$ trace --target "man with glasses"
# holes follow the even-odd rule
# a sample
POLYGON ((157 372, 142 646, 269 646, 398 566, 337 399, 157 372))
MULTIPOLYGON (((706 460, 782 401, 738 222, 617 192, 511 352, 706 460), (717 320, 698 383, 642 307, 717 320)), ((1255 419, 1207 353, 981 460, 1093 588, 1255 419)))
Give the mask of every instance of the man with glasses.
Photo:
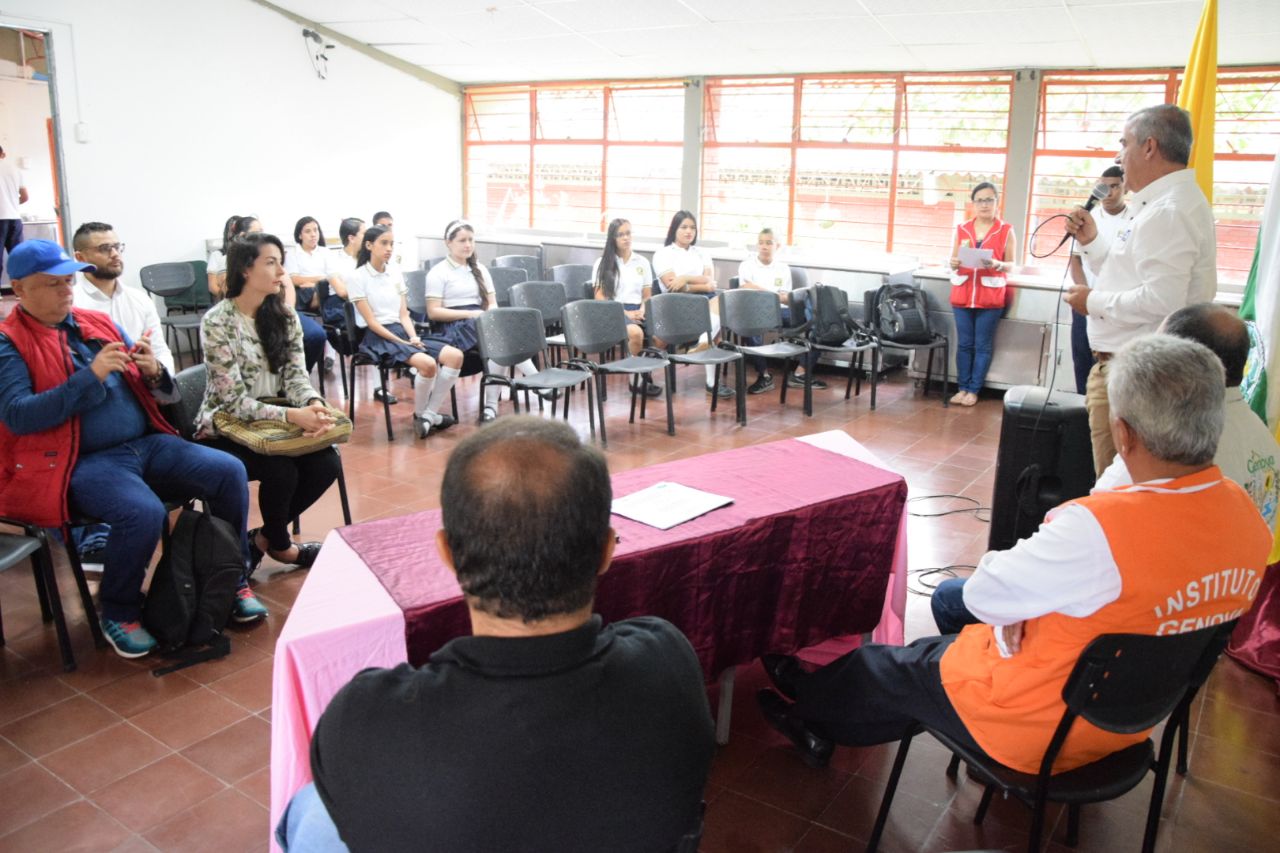
MULTIPOLYGON (((174 356, 167 345, 157 310, 149 295, 123 286, 119 281, 124 269, 123 255, 126 245, 120 242, 111 225, 100 222, 86 222, 79 227, 73 237, 75 259, 92 267, 83 271, 73 290, 73 305, 77 308, 99 311, 108 315, 134 341, 148 338, 154 357, 171 376, 175 373, 174 356)), ((101 571, 109 529, 106 524, 72 528, 72 536, 84 568, 89 571, 101 571)))

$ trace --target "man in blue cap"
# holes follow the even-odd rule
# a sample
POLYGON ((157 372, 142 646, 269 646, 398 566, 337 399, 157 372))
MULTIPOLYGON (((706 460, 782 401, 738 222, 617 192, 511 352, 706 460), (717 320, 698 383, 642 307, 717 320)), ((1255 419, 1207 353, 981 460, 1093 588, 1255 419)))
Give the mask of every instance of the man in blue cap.
MULTIPOLYGON (((178 400, 175 382, 153 354, 148 333, 133 341, 102 312, 73 308, 74 274, 91 266, 71 259, 57 243, 33 239, 17 246, 9 257, 9 270, 19 303, 0 326, 0 514, 47 527, 60 527, 75 514, 101 519, 111 526, 99 591, 102 630, 117 653, 126 658, 143 657, 156 643, 140 622, 143 579, 168 518, 163 499, 206 498, 211 511, 244 535, 249 500, 244 466, 232 456, 182 439, 160 413, 159 404, 178 400)), ((266 615, 245 581, 233 616, 243 622, 266 615)))

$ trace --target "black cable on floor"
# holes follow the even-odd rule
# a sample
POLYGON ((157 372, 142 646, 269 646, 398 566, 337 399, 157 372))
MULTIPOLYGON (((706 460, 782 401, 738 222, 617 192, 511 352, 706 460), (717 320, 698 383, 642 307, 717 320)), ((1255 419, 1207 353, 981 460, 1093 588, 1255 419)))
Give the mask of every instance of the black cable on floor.
POLYGON ((907 499, 907 503, 924 500, 947 499, 953 499, 967 501, 975 505, 972 506, 930 513, 914 512, 908 511, 908 515, 925 518, 940 517, 954 514, 967 513, 974 513, 975 519, 989 524, 991 508, 981 505, 979 501, 967 496, 952 494, 937 494, 939 495, 919 496, 907 499), (979 513, 986 513, 985 517, 979 513))
POLYGON ((915 595, 926 596, 931 596, 933 591, 937 588, 938 583, 930 584, 923 579, 937 575, 942 575, 941 580, 959 577, 954 570, 959 569, 976 569, 976 566, 968 564, 953 564, 948 566, 923 568, 909 570, 908 574, 916 576, 916 580, 922 589, 917 588, 908 583, 908 591, 915 595))

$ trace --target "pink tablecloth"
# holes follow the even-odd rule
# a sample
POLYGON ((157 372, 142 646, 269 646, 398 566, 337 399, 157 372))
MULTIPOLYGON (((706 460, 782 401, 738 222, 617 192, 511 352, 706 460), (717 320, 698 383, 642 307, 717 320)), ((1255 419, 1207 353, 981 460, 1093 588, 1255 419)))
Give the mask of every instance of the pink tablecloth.
MULTIPOLYGON (((901 644, 906 585, 905 484, 845 433, 834 432, 619 473, 613 480, 619 496, 665 478, 735 497, 735 504, 669 531, 660 531, 614 516, 621 538, 612 570, 602 579, 596 608, 611 621, 641 612, 665 616, 674 622, 730 629, 717 636, 696 629, 691 636, 708 676, 769 650, 786 650, 874 627, 874 640, 901 644), (879 547, 862 548, 846 498, 853 492, 878 492, 882 499, 862 504, 875 510, 879 547), (748 560, 733 553, 782 562, 771 575, 744 570, 717 587, 715 566, 727 563, 746 567, 748 560), (802 555, 809 547, 832 558, 812 574, 802 555), (752 603, 750 612, 714 608, 728 599, 752 603), (845 585, 842 613, 830 592, 845 585), (831 589, 808 583, 830 573, 831 589), (690 601, 707 610, 692 614, 690 601)), ((438 526, 438 511, 333 531, 300 594, 277 643, 273 682, 271 818, 274 826, 292 794, 309 781, 309 740, 315 724, 333 694, 362 668, 421 661, 443 642, 470 631, 455 580, 439 565, 431 539, 438 526), (395 571, 405 555, 413 555, 415 572, 395 571)))

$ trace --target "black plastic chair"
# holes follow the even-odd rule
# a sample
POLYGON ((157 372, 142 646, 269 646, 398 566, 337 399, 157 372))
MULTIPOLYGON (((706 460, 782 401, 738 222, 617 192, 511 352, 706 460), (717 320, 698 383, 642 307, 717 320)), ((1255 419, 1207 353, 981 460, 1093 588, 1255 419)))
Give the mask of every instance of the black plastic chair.
POLYGON ((587 387, 589 419, 592 435, 595 431, 592 386, 592 372, 583 364, 566 363, 561 366, 547 368, 526 376, 505 376, 488 371, 490 361, 500 367, 511 368, 523 361, 538 358, 545 364, 546 339, 541 315, 536 309, 511 307, 490 309, 476 320, 480 352, 485 366, 481 379, 480 395, 483 400, 486 385, 495 384, 508 387, 515 412, 519 413, 519 402, 516 392, 522 390, 564 392, 564 416, 567 421, 571 390, 585 383, 587 387))
POLYGON ((522 267, 495 267, 489 269, 491 279, 494 285, 496 305, 500 307, 511 307, 510 290, 516 284, 530 280, 530 276, 522 267))
POLYGON ((551 268, 551 279, 564 285, 568 300, 585 299, 593 298, 594 294, 591 282, 592 265, 586 264, 561 264, 551 268))
POLYGON ((1061 692, 1066 708, 1046 750, 1038 774, 1021 773, 930 728, 915 725, 903 735, 867 850, 876 851, 913 736, 926 730, 954 753, 947 774, 954 776, 961 760, 967 763, 969 775, 987 785, 973 822, 981 825, 996 789, 1015 797, 1034 810, 1028 850, 1039 853, 1047 802, 1060 802, 1068 805, 1067 845, 1076 846, 1081 805, 1115 799, 1137 786, 1150 770, 1155 773, 1142 851, 1153 852, 1177 725, 1173 723, 1193 698, 1195 686, 1204 682, 1228 640, 1236 620, 1187 633, 1164 636, 1110 634, 1097 637, 1083 650, 1061 692), (1145 731, 1168 718, 1157 757, 1151 738, 1069 771, 1052 775, 1052 767, 1077 717, 1109 732, 1129 734, 1145 731))
MULTIPOLYGON (((4 571, 26 559, 30 559, 43 621, 54 623, 64 671, 71 672, 77 668, 55 575, 51 548, 46 531, 18 519, 0 517, 0 523, 18 527, 24 531, 23 535, 0 534, 0 571, 4 571)), ((82 596, 90 624, 96 624, 92 602, 86 583, 82 588, 82 596)), ((0 648, 5 645, 2 620, 0 622, 0 648)))
POLYGON ((434 257, 422 262, 422 271, 429 271, 435 266, 445 260, 445 256, 441 256, 437 257, 434 257))
MULTIPOLYGON (((901 343, 884 337, 880 329, 877 304, 877 289, 864 292, 864 322, 869 334, 874 337, 880 350, 882 361, 885 350, 897 350, 911 352, 917 350, 927 350, 928 354, 923 391, 924 396, 928 395, 932 379, 935 350, 942 349, 941 366, 942 402, 944 407, 949 407, 948 391, 950 354, 949 338, 941 333, 933 332, 933 341, 926 343, 901 343)), ((883 278, 886 284, 901 283, 914 286, 914 275, 908 272, 890 275, 883 278)))
POLYGON ((563 309, 568 301, 564 286, 558 282, 544 281, 525 281, 512 286, 510 293, 511 307, 533 308, 541 313, 548 345, 551 349, 553 356, 558 358, 566 344, 563 333, 563 309))
MULTIPOLYGON (((181 370, 174 379, 182 398, 168 407, 167 417, 185 440, 194 441, 196 426, 196 418, 203 401, 207 384, 207 369, 204 363, 181 370)), ((337 481, 344 523, 350 526, 352 519, 340 449, 336 444, 333 449, 339 454, 339 467, 337 481)), ((294 518, 294 533, 298 532, 299 520, 294 518)))
POLYGON ((541 280, 543 276, 541 259, 537 256, 531 255, 504 255, 496 258, 493 263, 494 267, 502 268, 506 267, 523 269, 526 273, 528 280, 541 280))
MULTIPOLYGON (((665 346, 667 361, 666 369, 667 389, 666 395, 668 428, 669 435, 675 435, 673 400, 677 364, 697 365, 704 368, 712 364, 716 371, 716 384, 720 382, 720 372, 731 364, 735 366, 736 418, 740 425, 746 425, 745 398, 746 394, 745 365, 742 354, 723 346, 711 346, 704 350, 681 353, 678 348, 694 344, 705 334, 710 341, 710 301, 698 294, 667 293, 653 296, 646 305, 646 324, 651 335, 665 346)), ((710 394, 710 410, 713 414, 717 409, 718 394, 710 394)))
POLYGON ((637 397, 640 401, 640 418, 645 419, 647 395, 644 384, 638 381, 642 376, 649 377, 653 371, 665 368, 667 359, 660 351, 647 348, 639 355, 606 361, 604 354, 613 349, 626 346, 627 338, 626 318, 622 304, 612 300, 579 300, 566 304, 563 309, 565 339, 571 353, 579 353, 588 357, 581 360, 596 376, 596 404, 600 422, 601 445, 607 447, 604 411, 604 383, 608 375, 621 374, 633 377, 630 386, 631 401, 629 423, 634 423, 637 397), (590 361, 592 355, 597 356, 597 361, 590 361))
MULTIPOLYGON (((194 290, 197 285, 194 266, 189 262, 170 262, 143 266, 139 273, 142 286, 150 295, 163 297, 168 307, 168 300, 173 297, 194 304, 198 297, 194 290)), ((177 336, 178 332, 185 332, 190 356, 197 362, 203 359, 200 341, 200 330, 203 313, 183 310, 178 313, 170 313, 166 307, 166 314, 160 318, 167 342, 171 332, 175 357, 180 353, 177 336)), ((205 283, 201 281, 200 286, 205 288, 205 283)))
MULTIPOLYGON (((875 411, 880 363, 880 348, 876 339, 859 324, 851 333, 846 341, 838 345, 821 344, 813 339, 814 332, 811 323, 807 322, 801 327, 806 331, 810 345, 815 351, 849 356, 849 368, 844 399, 849 400, 851 389, 856 397, 860 395, 866 353, 871 353, 871 366, 868 372, 871 387, 870 408, 875 411)), ((793 319, 812 316, 813 303, 816 298, 816 288, 827 287, 819 283, 812 287, 803 287, 790 292, 790 312, 793 319)), ((843 302, 847 312, 847 295, 840 288, 831 288, 843 302)))
MULTIPOLYGON (((783 330, 780 302, 775 294, 765 291, 739 288, 718 293, 722 330, 729 337, 731 346, 740 353, 793 361, 799 366, 811 350, 808 342, 783 330), (779 341, 754 346, 741 343, 744 337, 758 337, 767 333, 777 333, 783 338, 779 341)), ((806 369, 804 379, 804 414, 812 416, 812 388, 813 370, 806 369)), ((786 405, 787 381, 781 381, 780 403, 786 405)))

